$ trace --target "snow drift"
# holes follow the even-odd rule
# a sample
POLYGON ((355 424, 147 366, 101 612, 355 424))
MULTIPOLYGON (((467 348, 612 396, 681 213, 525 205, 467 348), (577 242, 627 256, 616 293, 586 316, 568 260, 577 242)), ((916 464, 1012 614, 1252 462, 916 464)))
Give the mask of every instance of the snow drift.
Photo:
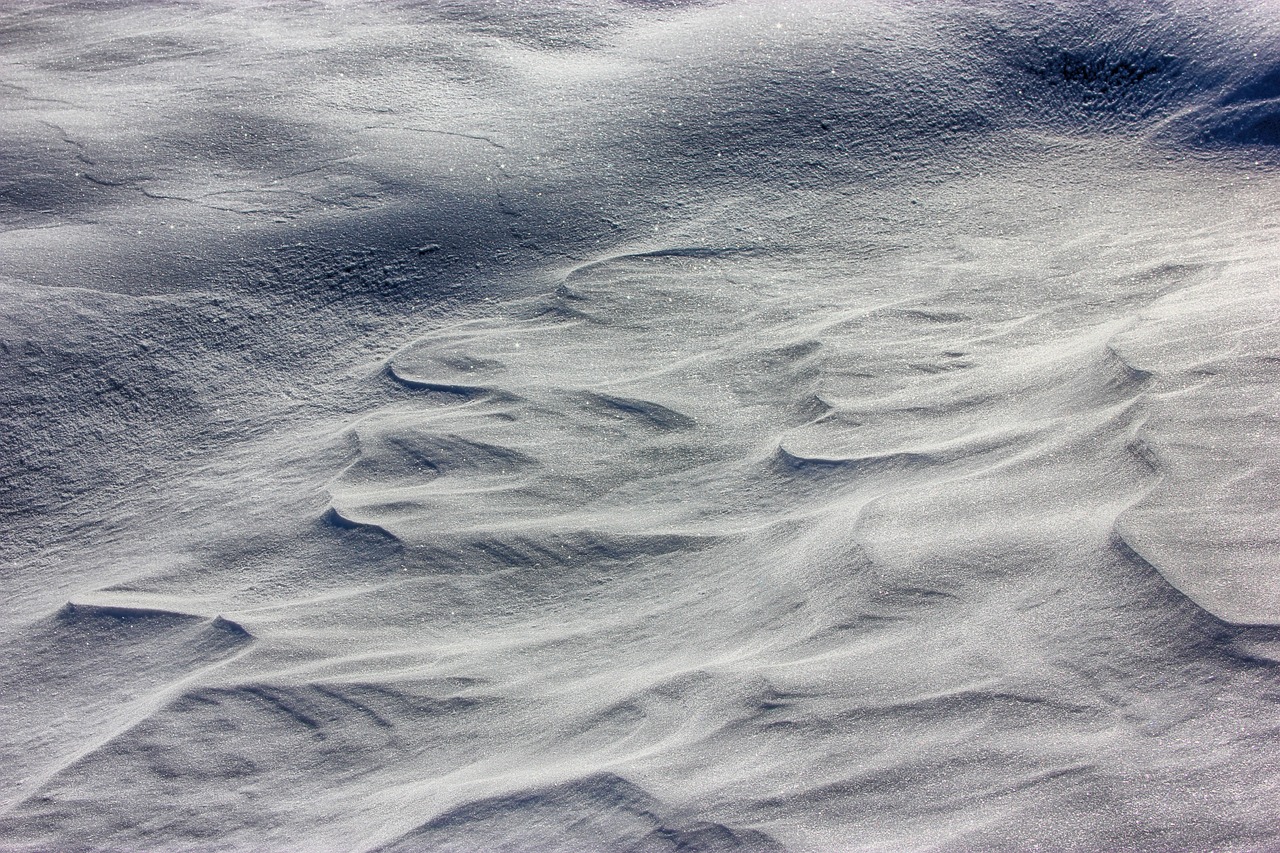
POLYGON ((0 846, 13 850, 451 850, 1272 849, 1274 828, 1280 568, 1277 564, 1277 136, 1280 9, 1266 4, 489 2, 250 4, 210 2, 132 4, 13 3, 0 14, 7 64, 0 90, 0 371, 0 544, 4 557, 0 846))

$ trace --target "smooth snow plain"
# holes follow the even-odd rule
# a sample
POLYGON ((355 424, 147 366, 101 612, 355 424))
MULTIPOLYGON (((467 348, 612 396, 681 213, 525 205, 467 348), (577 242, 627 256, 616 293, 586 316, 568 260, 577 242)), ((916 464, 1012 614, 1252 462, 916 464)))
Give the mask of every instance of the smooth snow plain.
POLYGON ((1280 5, 1259 2, 527 2, 31 2, 0 8, 0 550, 0 848, 10 851, 655 851, 1280 850, 1280 156, 1280 5))

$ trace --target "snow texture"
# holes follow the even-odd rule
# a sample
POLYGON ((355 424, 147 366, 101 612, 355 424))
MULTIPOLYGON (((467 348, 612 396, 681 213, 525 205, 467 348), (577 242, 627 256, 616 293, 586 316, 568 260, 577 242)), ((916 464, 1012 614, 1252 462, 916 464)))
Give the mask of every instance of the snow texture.
POLYGON ((7 851, 1276 851, 1280 842, 1280 8, 1272 0, 1196 2, 506 0, 15 2, 0 7, 0 849, 7 851))

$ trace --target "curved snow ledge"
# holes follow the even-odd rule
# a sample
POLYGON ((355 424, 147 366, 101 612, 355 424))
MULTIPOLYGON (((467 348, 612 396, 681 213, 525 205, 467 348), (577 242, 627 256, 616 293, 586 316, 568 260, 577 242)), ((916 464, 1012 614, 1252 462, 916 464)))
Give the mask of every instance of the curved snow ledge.
POLYGON ((550 786, 525 788, 511 793, 462 803, 392 841, 375 848, 377 853, 436 848, 443 842, 447 849, 512 849, 517 843, 521 849, 604 849, 621 851, 682 850, 780 851, 785 848, 772 837, 758 830, 704 821, 684 821, 676 811, 643 788, 611 772, 598 772, 550 786))
POLYGON ((1210 614, 1231 625, 1280 627, 1280 573, 1276 569, 1276 550, 1261 554, 1240 533, 1239 527, 1257 525, 1257 519, 1242 513, 1204 523, 1198 507, 1176 512, 1138 512, 1124 516, 1124 524, 1117 525, 1117 537, 1132 554, 1159 572, 1173 587, 1210 614))
POLYGON ((1256 259, 1208 282, 1164 297, 1143 315, 1145 321, 1121 337, 1118 346, 1125 359, 1159 376, 1151 398, 1151 414, 1141 434, 1163 476, 1146 496, 1119 518, 1116 529, 1130 548, 1159 571, 1175 587, 1216 617, 1237 625, 1280 625, 1280 451, 1280 310, 1280 299, 1256 259))

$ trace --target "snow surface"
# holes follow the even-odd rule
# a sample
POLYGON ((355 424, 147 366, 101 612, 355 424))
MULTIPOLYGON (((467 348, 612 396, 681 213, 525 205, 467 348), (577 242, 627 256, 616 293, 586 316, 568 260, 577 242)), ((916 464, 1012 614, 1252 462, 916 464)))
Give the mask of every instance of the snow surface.
POLYGON ((0 848, 10 851, 1280 850, 1280 179, 1280 6, 1267 2, 728 2, 461 0, 358 2, 20 2, 0 7, 0 553, 0 848))

